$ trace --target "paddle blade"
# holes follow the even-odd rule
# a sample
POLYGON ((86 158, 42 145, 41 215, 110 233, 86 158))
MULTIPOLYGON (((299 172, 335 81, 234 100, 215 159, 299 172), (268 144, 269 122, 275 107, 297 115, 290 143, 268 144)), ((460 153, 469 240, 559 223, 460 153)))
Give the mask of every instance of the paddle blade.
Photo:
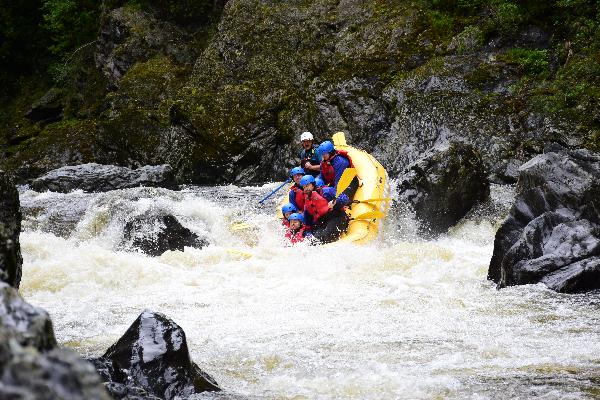
POLYGON ((233 231, 237 231, 249 229, 253 228, 254 226, 247 223, 234 223, 230 226, 230 230, 233 231))
POLYGON ((353 179, 357 176, 356 169, 354 168, 346 168, 342 174, 342 175, 339 180, 337 185, 336 196, 340 194, 349 186, 353 179))
POLYGON ((378 211, 372 211, 360 215, 354 218, 354 220, 369 220, 374 219, 383 218, 387 215, 385 213, 378 211))

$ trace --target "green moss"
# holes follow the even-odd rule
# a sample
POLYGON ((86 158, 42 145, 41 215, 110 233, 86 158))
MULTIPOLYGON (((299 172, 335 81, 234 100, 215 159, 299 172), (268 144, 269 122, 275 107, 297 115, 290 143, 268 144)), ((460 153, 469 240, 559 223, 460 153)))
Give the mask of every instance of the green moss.
POLYGON ((500 54, 495 58, 499 61, 518 66, 523 73, 528 76, 543 79, 548 77, 550 73, 549 64, 549 57, 548 50, 544 49, 535 49, 513 48, 504 53, 500 54))
POLYGON ((483 62, 478 64, 476 68, 469 72, 465 74, 465 81, 476 88, 481 89, 497 80, 500 76, 501 70, 500 66, 496 63, 490 62, 483 62))
POLYGON ((95 120, 65 120, 56 123, 50 124, 39 131, 37 135, 7 149, 9 157, 0 164, 3 168, 14 171, 28 170, 22 174, 28 176, 34 176, 69 163, 76 163, 89 162, 93 160, 93 153, 95 133, 95 120))

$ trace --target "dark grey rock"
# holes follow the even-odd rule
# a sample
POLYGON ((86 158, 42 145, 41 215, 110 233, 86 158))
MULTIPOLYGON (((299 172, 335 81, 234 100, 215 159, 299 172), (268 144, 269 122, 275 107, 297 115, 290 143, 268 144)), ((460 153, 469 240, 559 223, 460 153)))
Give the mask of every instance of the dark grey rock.
POLYGON ((409 203, 415 211, 415 215, 421 222, 420 233, 426 235, 437 235, 444 232, 465 216, 475 204, 486 199, 489 195, 489 184, 486 171, 480 155, 473 147, 458 142, 454 142, 445 147, 437 147, 431 150, 411 166, 401 177, 398 189, 400 202, 409 203))
POLYGON ((144 311, 118 341, 110 347, 102 357, 92 360, 104 380, 118 384, 112 387, 111 391, 125 396, 131 391, 136 391, 140 388, 150 395, 169 400, 179 396, 183 397, 206 391, 219 391, 220 389, 216 382, 191 361, 184 332, 179 326, 162 314, 149 311, 144 311))
POLYGON ((92 364, 82 359, 72 351, 64 349, 55 349, 42 354, 32 347, 22 347, 13 339, 7 339, 0 331, 0 399, 15 400, 54 400, 58 399, 81 400, 109 400, 110 398, 92 364))
POLYGON ((5 283, 0 283, 0 326, 8 337, 14 340, 23 346, 30 346, 34 347, 40 351, 46 351, 55 347, 57 343, 54 335, 52 322, 47 312, 44 310, 33 306, 23 300, 16 290, 5 283))
POLYGON ((208 244, 206 240, 202 239, 185 227, 172 215, 158 214, 151 214, 147 215, 141 215, 126 223, 124 230, 124 237, 123 246, 126 248, 139 250, 151 256, 159 256, 167 250, 176 250, 183 251, 185 246, 192 247, 201 248, 208 244))
POLYGON ((21 228, 21 214, 19 206, 19 194, 11 178, 5 172, 0 170, 0 282, 5 282, 18 289, 20 283, 22 272, 22 259, 19 239, 21 228))
POLYGON ((52 191, 65 193, 79 189, 89 192, 100 192, 144 186, 149 187, 161 187, 176 190, 178 187, 175 181, 172 169, 169 165, 146 166, 136 169, 90 163, 73 166, 67 166, 53 170, 31 182, 31 188, 37 191, 52 191))
POLYGON ((499 287, 542 282, 552 289, 564 292, 576 292, 600 288, 596 258, 600 253, 600 155, 584 150, 566 150, 563 146, 552 145, 545 149, 553 151, 538 156, 521 166, 515 202, 506 220, 496 234, 493 254, 487 277, 497 283, 499 287))
POLYGON ((63 116, 63 107, 64 109, 63 91, 57 88, 52 88, 31 106, 31 108, 26 112, 25 117, 34 122, 49 123, 61 120, 63 116))

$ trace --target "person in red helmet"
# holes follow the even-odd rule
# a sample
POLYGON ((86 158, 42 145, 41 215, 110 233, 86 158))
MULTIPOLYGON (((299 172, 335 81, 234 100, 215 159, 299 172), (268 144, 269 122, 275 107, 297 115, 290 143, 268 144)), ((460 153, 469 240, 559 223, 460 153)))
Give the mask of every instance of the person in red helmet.
POLYGON ((293 244, 301 242, 306 238, 311 236, 310 230, 304 223, 304 218, 302 214, 298 213, 292 213, 289 218, 289 227, 286 231, 285 237, 293 244))

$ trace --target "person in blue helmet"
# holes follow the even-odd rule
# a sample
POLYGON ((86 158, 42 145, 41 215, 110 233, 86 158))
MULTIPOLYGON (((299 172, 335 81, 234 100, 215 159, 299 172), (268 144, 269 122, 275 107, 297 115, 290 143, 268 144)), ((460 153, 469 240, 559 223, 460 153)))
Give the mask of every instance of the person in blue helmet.
POLYGON ((293 244, 301 242, 306 238, 311 236, 310 229, 305 224, 303 215, 300 213, 292 213, 289 218, 289 227, 286 231, 285 237, 293 244))
POLYGON ((304 210, 304 195, 302 187, 300 183, 301 178, 305 175, 305 171, 301 167, 296 167, 291 169, 290 176, 293 180, 294 184, 291 188, 288 196, 289 202, 295 206, 297 210, 304 210))
POLYGON ((314 238, 323 243, 329 243, 337 240, 342 233, 346 231, 349 223, 349 218, 345 210, 345 206, 350 203, 348 196, 342 193, 335 199, 335 190, 332 188, 324 188, 328 197, 332 195, 331 200, 328 200, 316 192, 315 183, 315 178, 309 175, 305 175, 300 181, 306 195, 304 213, 305 223, 310 226, 314 238))
POLYGON ((283 213, 282 224, 287 228, 289 228, 289 218, 291 214, 298 212, 298 209, 291 203, 286 203, 282 208, 282 215, 283 213))
POLYGON ((321 157, 316 150, 316 146, 314 144, 314 138, 311 132, 306 131, 302 133, 300 138, 303 148, 299 154, 300 160, 300 166, 304 169, 306 173, 314 176, 318 176, 320 172, 321 157))
POLYGON ((315 184, 317 189, 321 189, 326 186, 324 181, 320 176, 316 176, 318 177, 315 177, 315 184))
POLYGON ((336 197, 336 193, 335 189, 331 187, 326 186, 322 188, 321 194, 327 201, 331 201, 335 199, 336 197))
MULTIPOLYGON (((326 185, 336 188, 341 177, 346 168, 352 168, 353 166, 352 160, 347 152, 343 150, 336 150, 333 143, 330 141, 325 141, 318 146, 317 151, 322 158, 320 167, 321 171, 319 177, 322 178, 326 185)), ((347 188, 342 192, 352 199, 355 193, 358 188, 359 182, 357 177, 355 177, 347 188)))

